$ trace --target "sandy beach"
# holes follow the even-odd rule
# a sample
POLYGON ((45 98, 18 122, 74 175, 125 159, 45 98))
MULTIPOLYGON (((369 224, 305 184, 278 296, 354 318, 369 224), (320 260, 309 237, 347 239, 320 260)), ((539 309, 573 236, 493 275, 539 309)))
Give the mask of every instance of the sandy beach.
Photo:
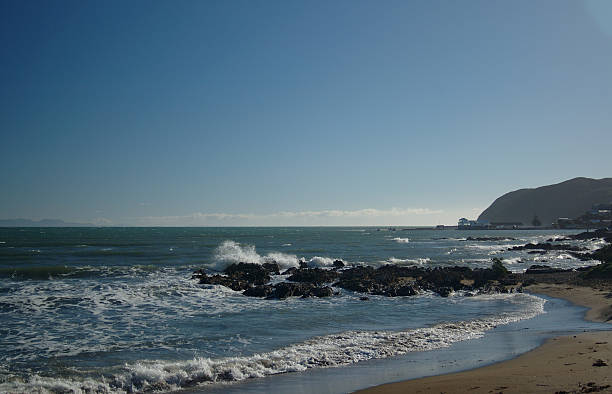
MULTIPOLYGON (((612 331, 592 332, 576 335, 553 338, 538 348, 514 359, 473 370, 382 385, 358 391, 362 394, 389 393, 558 393, 612 392, 612 331)), ((608 287, 587 287, 564 284, 537 284, 529 287, 528 292, 566 299, 576 304, 590 308, 586 315, 587 320, 603 322, 612 322, 612 293, 608 287)))

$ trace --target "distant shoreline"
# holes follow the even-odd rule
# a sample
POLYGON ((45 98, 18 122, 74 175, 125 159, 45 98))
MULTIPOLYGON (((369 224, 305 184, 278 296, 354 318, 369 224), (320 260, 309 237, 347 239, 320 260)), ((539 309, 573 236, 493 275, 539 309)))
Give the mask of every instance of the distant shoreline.
POLYGON ((576 231, 580 230, 591 231, 599 229, 595 227, 589 228, 584 227, 560 228, 550 226, 528 227, 527 226, 514 229, 510 228, 489 228, 467 229, 460 229, 455 225, 444 225, 443 229, 435 226, 398 226, 352 225, 310 225, 278 226, 266 225, 234 226, 230 225, 224 226, 213 225, 207 226, 142 226, 120 225, 104 225, 82 224, 50 225, 8 225, 0 223, 0 229, 29 228, 369 228, 380 229, 380 231, 401 231, 424 230, 435 230, 439 231, 448 230, 475 231, 496 231, 529 230, 561 230, 576 231), (388 230, 391 228, 395 230, 388 230))

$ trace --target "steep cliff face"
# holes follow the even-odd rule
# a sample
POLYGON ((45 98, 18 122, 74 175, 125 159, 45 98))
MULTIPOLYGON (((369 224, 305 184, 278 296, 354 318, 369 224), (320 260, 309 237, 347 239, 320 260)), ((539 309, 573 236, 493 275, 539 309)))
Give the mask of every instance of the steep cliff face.
POLYGON ((559 217, 575 218, 581 215, 595 204, 612 202, 612 178, 593 179, 580 177, 556 184, 530 189, 522 189, 510 192, 498 198, 485 210, 481 214, 477 219, 492 222, 521 222, 526 225, 531 225, 532 220, 536 214, 543 225, 549 225, 559 217))

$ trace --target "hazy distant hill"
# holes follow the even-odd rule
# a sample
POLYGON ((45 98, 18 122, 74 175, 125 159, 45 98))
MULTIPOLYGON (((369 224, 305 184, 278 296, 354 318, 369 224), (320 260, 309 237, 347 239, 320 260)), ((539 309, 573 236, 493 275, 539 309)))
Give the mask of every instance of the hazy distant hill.
POLYGON ((38 221, 34 221, 29 219, 0 219, 0 227, 88 227, 93 226, 93 224, 87 223, 72 223, 57 219, 43 219, 38 221))
POLYGON ((575 218, 581 215, 595 204, 612 202, 612 178, 594 179, 579 177, 557 184, 539 187, 534 189, 522 189, 507 193, 497 199, 479 216, 478 220, 483 220, 491 222, 521 222, 526 225, 531 225, 533 217, 537 215, 543 225, 549 225, 559 217, 575 218))

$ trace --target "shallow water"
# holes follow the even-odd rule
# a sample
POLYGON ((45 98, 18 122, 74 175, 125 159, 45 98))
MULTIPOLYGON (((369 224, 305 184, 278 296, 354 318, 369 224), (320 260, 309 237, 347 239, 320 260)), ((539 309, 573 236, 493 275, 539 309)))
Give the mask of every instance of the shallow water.
MULTIPOLYGON (((154 389, 165 391, 201 385, 229 389, 225 382, 247 381, 234 386, 257 390, 258 381, 282 383, 276 374, 295 371, 283 379, 313 381, 322 370, 344 371, 374 360, 413 357, 421 361, 426 354, 495 336, 501 328, 542 319, 545 301, 526 294, 442 298, 432 294, 392 298, 373 296, 368 302, 359 301, 359 294, 341 290, 341 295, 325 299, 265 300, 247 297, 221 286, 199 285, 189 278, 194 269, 220 270, 236 261, 260 263, 273 260, 285 267, 296 266, 301 258, 311 266, 329 267, 338 258, 350 264, 463 265, 472 267, 489 266, 491 257, 503 257, 509 269, 520 271, 537 262, 562 267, 577 267, 587 264, 557 251, 542 256, 507 250, 510 246, 561 236, 568 231, 446 231, 358 228, 30 228, 26 229, 0 229, 0 390, 78 390, 87 388, 103 392, 154 389), (465 241, 466 236, 508 236, 507 241, 465 241)), ((517 349, 524 349, 533 339, 517 338, 517 349)), ((593 250, 597 242, 575 242, 593 250)))

